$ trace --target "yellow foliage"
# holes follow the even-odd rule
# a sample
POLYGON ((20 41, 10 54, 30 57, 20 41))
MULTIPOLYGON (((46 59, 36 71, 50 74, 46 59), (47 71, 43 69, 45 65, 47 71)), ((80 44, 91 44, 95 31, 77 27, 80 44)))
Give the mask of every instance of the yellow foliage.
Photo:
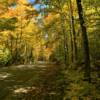
POLYGON ((53 21, 54 20, 58 18, 59 18, 59 14, 55 14, 49 13, 48 16, 45 17, 44 22, 46 25, 53 21))
POLYGON ((95 9, 88 9, 87 11, 86 9, 86 13, 85 11, 86 15, 87 15, 95 13, 95 9))
POLYGON ((28 3, 27 0, 18 0, 18 2, 17 0, 18 4, 27 4, 28 3))

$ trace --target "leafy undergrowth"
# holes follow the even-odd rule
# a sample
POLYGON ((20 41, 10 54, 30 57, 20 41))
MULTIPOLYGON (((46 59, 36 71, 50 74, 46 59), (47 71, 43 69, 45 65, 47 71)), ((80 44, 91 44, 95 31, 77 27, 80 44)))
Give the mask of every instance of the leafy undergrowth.
MULTIPOLYGON (((64 100, 100 100, 100 77, 99 79, 100 69, 98 72, 93 69, 91 73, 92 78, 92 82, 90 83, 88 83, 88 82, 84 80, 84 71, 79 69, 83 67, 81 66, 78 67, 77 65, 77 69, 73 68, 69 68, 66 72, 66 73, 65 77, 66 75, 68 82, 69 80, 69 84, 66 88, 65 93, 64 100)), ((93 67, 94 69, 94 66, 93 67)))

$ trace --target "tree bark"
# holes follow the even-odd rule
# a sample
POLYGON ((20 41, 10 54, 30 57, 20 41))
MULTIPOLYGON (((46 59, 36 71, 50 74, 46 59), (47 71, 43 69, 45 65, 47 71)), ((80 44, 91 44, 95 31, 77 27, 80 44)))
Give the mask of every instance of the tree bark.
POLYGON ((68 53, 68 48, 67 39, 66 32, 64 24, 64 17, 65 16, 61 15, 61 23, 62 31, 64 39, 63 43, 64 47, 64 61, 66 66, 68 62, 67 63, 67 59, 68 55, 67 57, 68 53))
POLYGON ((72 40, 73 44, 73 61, 76 62, 77 60, 77 49, 76 38, 76 34, 75 30, 74 21, 73 10, 72 1, 70 0, 70 13, 71 25, 71 32, 73 36, 73 42, 72 40))
POLYGON ((91 81, 91 74, 90 76, 91 72, 90 62, 89 51, 89 46, 87 33, 87 29, 85 25, 85 22, 83 16, 83 10, 81 2, 81 0, 76 0, 78 11, 79 18, 81 30, 82 30, 82 37, 84 50, 84 54, 85 68, 85 75, 84 76, 86 80, 90 83, 91 81))

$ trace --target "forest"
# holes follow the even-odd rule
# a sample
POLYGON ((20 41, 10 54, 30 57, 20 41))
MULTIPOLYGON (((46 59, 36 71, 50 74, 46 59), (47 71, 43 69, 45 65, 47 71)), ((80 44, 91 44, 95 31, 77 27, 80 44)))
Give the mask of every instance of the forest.
POLYGON ((100 0, 0 0, 0 100, 100 100, 100 0))

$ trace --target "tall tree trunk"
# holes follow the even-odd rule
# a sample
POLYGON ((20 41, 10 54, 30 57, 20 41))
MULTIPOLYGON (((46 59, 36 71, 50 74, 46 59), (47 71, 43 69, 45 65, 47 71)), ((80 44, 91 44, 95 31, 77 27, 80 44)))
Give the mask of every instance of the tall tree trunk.
POLYGON ((70 25, 70 39, 71 51, 71 61, 73 64, 73 57, 74 59, 73 50, 73 43, 72 34, 71 27, 71 23, 70 25))
POLYGON ((71 29, 72 31, 71 32, 73 36, 73 42, 72 40, 73 44, 73 58, 74 56, 73 61, 76 62, 77 60, 77 49, 76 38, 76 34, 75 30, 74 21, 73 10, 72 1, 70 0, 70 12, 71 24, 71 29))
MULTIPOLYGON (((15 55, 16 61, 18 57, 18 32, 17 35, 15 45, 16 49, 15 50, 15 55)), ((17 60, 16 62, 17 64, 17 60)))
POLYGON ((68 49, 67 39, 65 27, 64 21, 64 17, 65 16, 61 15, 61 24, 63 36, 64 39, 63 43, 64 47, 64 59, 65 65, 67 65, 67 61, 68 49))
POLYGON ((84 50, 84 54, 85 68, 85 75, 84 75, 86 80, 90 83, 91 81, 91 74, 90 76, 91 72, 90 62, 89 51, 89 45, 88 41, 87 30, 85 24, 85 22, 83 16, 83 11, 82 7, 81 0, 76 0, 78 11, 79 18, 80 22, 80 26, 82 31, 82 37, 84 50))
POLYGON ((21 16, 21 21, 20 26, 21 24, 20 29, 21 29, 20 34, 20 40, 19 40, 21 44, 22 39, 23 29, 22 22, 22 18, 21 16))
POLYGON ((10 37, 10 48, 11 56, 13 56, 13 37, 11 33, 9 39, 10 37))
MULTIPOLYGON (((66 32, 65 23, 64 19, 65 17, 63 13, 59 16, 61 16, 61 26, 64 40, 63 46, 64 44, 64 61, 66 66, 68 62, 67 63, 68 59, 67 61, 68 55, 68 46, 66 32)), ((57 1, 61 12, 63 12, 61 4, 61 1, 59 0, 57 1)))

